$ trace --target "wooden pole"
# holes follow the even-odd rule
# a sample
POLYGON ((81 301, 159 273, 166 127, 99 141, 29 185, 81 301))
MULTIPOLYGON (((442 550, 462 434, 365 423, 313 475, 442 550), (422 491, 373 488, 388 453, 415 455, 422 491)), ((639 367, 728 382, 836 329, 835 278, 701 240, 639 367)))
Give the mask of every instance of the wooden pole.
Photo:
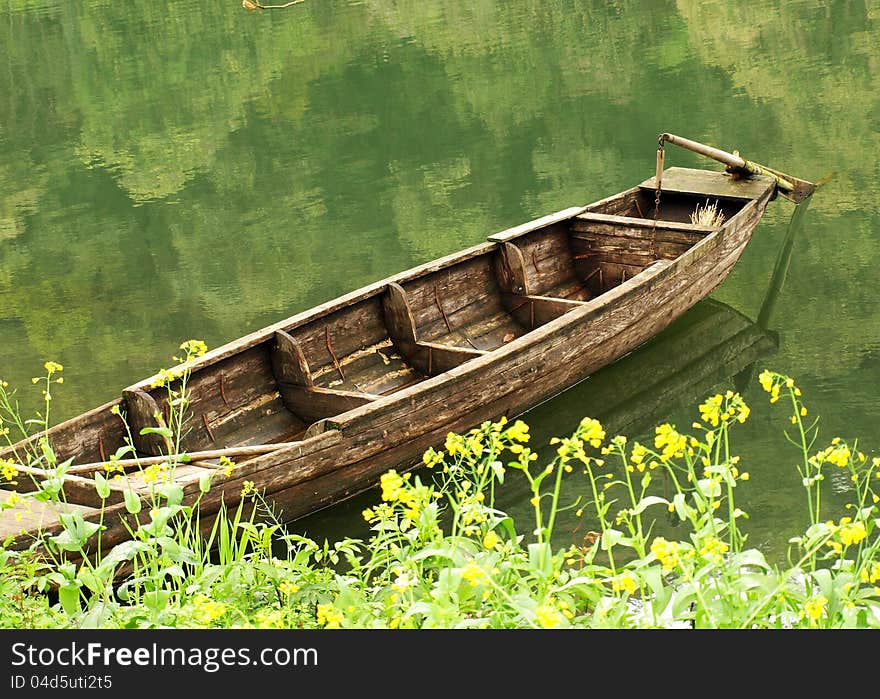
POLYGON ((736 153, 732 153, 673 134, 664 133, 659 136, 661 143, 665 141, 676 145, 713 159, 726 165, 729 171, 738 172, 750 175, 762 175, 772 177, 777 183, 778 190, 787 198, 794 202, 799 203, 813 194, 816 188, 815 184, 786 174, 743 158, 736 153))
MULTIPOLYGON (((184 464, 196 461, 202 461, 224 457, 257 456, 295 445, 301 442, 278 442, 280 443, 234 447, 181 454, 177 456, 177 461, 184 464)), ((124 468, 149 466, 169 461, 172 457, 166 456, 151 456, 137 459, 123 459, 82 464, 72 466, 66 471, 66 475, 77 475, 90 473, 101 470, 107 465, 124 468)), ((53 471, 48 469, 36 469, 17 465, 16 468, 25 472, 41 475, 49 475, 53 471)))

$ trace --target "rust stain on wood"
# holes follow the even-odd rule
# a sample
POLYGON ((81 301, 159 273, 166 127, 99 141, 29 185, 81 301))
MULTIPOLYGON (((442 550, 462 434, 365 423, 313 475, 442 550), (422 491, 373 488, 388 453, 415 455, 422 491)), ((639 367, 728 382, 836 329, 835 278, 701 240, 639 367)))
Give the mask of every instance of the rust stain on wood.
POLYGON ((440 311, 446 326, 448 332, 452 332, 452 327, 440 301, 437 286, 435 285, 433 289, 434 296, 434 300, 437 307, 440 311))
POLYGON ((329 326, 325 326, 325 341, 326 347, 331 357, 336 369, 343 381, 345 380, 345 376, 340 364, 334 351, 331 342, 329 332, 329 326))
POLYGON ((224 403, 228 407, 230 407, 230 404, 227 398, 225 391, 225 375, 221 373, 219 379, 219 388, 221 397, 224 403))
POLYGON ((212 431, 207 418, 206 414, 202 413, 202 420, 205 428, 211 440, 211 441, 215 441, 215 437, 212 431))

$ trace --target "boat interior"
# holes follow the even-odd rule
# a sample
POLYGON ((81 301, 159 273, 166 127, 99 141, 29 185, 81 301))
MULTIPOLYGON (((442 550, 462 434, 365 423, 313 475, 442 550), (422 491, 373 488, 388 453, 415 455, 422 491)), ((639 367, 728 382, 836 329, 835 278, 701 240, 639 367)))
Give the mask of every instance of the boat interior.
MULTIPOLYGON (((328 303, 242 350, 221 354, 220 358, 196 366, 188 380, 190 416, 181 445, 186 452, 303 440, 320 434, 328 419, 400 391, 491 352, 545 324, 608 293, 658 261, 673 260, 719 228, 691 224, 689 214, 709 200, 704 194, 665 193, 656 221, 653 216, 654 192, 644 185, 536 226, 529 224, 489 237, 490 242, 398 275, 347 302, 328 303)), ((131 436, 141 456, 162 455, 165 446, 161 437, 140 430, 166 421, 169 413, 167 388, 142 383, 126 389, 121 399, 51 429, 50 438, 60 460, 73 458, 75 465, 103 462, 127 442, 127 425, 109 409, 118 404, 127 418, 131 436)), ((67 493, 71 507, 99 506, 90 475, 67 493)), ((203 469, 218 466, 215 460, 177 466, 175 477, 180 481, 197 480, 203 469)), ((727 224, 751 199, 717 199, 727 224)), ((149 478, 134 468, 128 477, 136 488, 147 490, 149 478)), ((114 487, 110 502, 121 500, 121 487, 114 487)))

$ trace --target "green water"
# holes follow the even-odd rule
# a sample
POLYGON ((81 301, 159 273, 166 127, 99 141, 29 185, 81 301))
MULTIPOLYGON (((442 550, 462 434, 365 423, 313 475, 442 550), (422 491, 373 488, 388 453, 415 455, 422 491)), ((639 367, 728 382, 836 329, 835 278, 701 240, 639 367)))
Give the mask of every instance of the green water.
MULTIPOLYGON (((712 297, 726 307, 703 304, 655 343, 528 414, 538 441, 569 431, 587 411, 636 437, 661 420, 690 425, 698 398, 737 381, 754 410, 735 443, 753 477, 742 495, 754 543, 778 553, 805 521, 805 499, 793 464, 797 455, 781 439, 786 415, 768 403, 751 372, 767 366, 796 376, 825 436, 859 437, 872 454, 877 447, 880 311, 876 290, 880 103, 880 5, 875 2, 614 2, 534 1, 310 0, 286 11, 248 14, 237 2, 0 0, 0 376, 26 389, 46 358, 64 363, 66 382, 52 410, 66 418, 119 395, 120 388, 167 364, 182 339, 203 338, 212 347, 384 276, 483 240, 486 235, 537 216, 621 191, 653 174, 656 135, 665 130, 717 145, 810 180, 837 173, 814 198, 791 242, 787 277, 768 303, 771 277, 794 207, 783 199, 773 202, 732 275, 712 297), (726 341, 724 313, 758 319, 774 339, 749 353, 726 341), (687 333, 708 315, 722 314, 714 332, 687 333), (691 369, 679 359, 703 345, 709 354, 691 369), (637 389, 642 383, 665 391, 662 406, 637 389)), ((313 533, 355 530, 363 497, 300 524, 313 533)), ((715 164, 671 146, 666 164, 715 168, 715 164)), ((846 500, 847 481, 831 478, 827 490, 832 509, 846 500)), ((513 493, 510 509, 527 512, 513 493)))

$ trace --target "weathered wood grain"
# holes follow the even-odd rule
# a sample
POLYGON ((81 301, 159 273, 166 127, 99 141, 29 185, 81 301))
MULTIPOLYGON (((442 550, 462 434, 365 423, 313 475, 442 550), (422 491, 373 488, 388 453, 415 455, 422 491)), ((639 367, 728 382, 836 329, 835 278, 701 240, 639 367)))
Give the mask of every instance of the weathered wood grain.
POLYGON ((286 331, 276 330, 274 337, 275 342, 272 352, 272 364, 273 372, 277 380, 309 387, 314 385, 309 366, 301 347, 286 331))
POLYGON ((499 245, 499 249, 494 258, 496 278, 499 290, 504 293, 521 294, 531 294, 528 284, 528 276, 526 270, 525 260, 522 251, 514 244, 503 240, 499 245))
MULTIPOLYGON (((765 192, 767 188, 775 186, 771 178, 762 176, 735 179, 729 173, 678 167, 673 167, 666 170, 663 174, 661 183, 662 191, 671 193, 698 194, 704 196, 749 200, 759 199, 765 192)), ((638 186, 653 191, 657 185, 653 176, 638 186)))
POLYGON ((293 412, 308 422, 314 421, 341 414, 347 411, 370 403, 378 399, 377 395, 319 387, 307 387, 281 382, 280 391, 285 404, 293 412))
POLYGON ((126 415, 130 427, 135 448, 142 453, 153 455, 158 455, 167 451, 165 439, 159 435, 151 434, 141 434, 142 429, 150 428, 167 427, 162 411, 156 401, 151 395, 140 389, 127 388, 123 392, 126 408, 126 415))

